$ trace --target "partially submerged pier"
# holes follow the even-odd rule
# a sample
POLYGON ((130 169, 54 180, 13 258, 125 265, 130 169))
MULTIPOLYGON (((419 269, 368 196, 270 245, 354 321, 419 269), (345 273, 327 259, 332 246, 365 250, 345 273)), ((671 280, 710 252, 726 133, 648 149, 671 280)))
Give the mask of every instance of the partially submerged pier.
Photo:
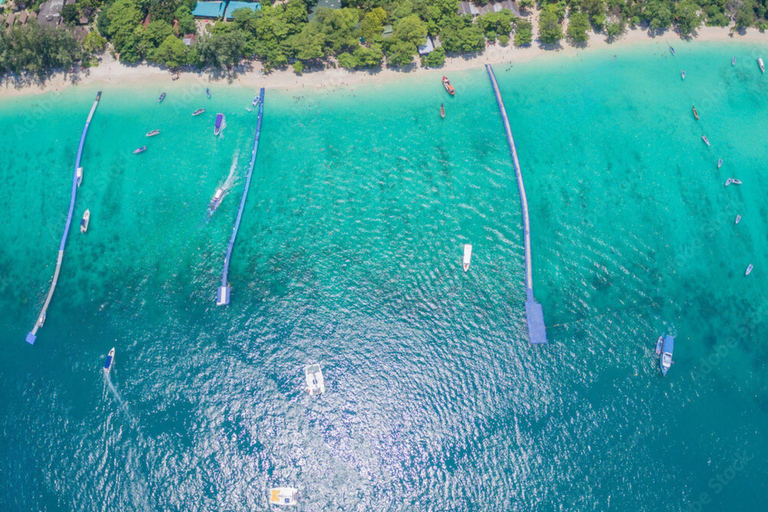
POLYGON ((230 301, 230 296, 231 288, 228 281, 228 271, 234 244, 236 240, 251 181, 252 173, 254 169, 258 148, 262 121, 265 89, 261 87, 260 91, 258 116, 250 164, 238 212, 229 243, 225 259, 221 284, 217 291, 217 305, 228 305, 230 301))
POLYGON ((27 335, 26 340, 29 344, 34 344, 36 340, 36 336, 38 329, 42 327, 45 321, 48 308, 52 299, 55 290, 62 265, 65 247, 71 225, 76 200, 78 176, 78 170, 81 166, 81 159, 85 141, 91 121, 98 105, 102 93, 99 91, 92 106, 84 127, 81 137, 75 165, 73 175, 71 198, 69 210, 64 232, 60 244, 53 280, 46 299, 41 311, 33 328, 27 335))
POLYGON ((526 285, 526 315, 530 344, 543 344, 547 343, 542 306, 534 299, 531 256, 530 227, 527 200, 519 161, 508 118, 496 78, 491 65, 485 64, 495 94, 506 133, 516 175, 521 204, 524 228, 526 285))

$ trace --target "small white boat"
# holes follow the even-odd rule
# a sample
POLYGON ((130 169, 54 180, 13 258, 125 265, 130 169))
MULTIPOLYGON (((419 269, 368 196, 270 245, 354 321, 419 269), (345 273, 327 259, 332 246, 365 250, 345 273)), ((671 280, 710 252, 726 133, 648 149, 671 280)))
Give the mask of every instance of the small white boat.
POLYGON ((740 223, 741 219, 741 215, 737 215, 735 220, 735 224, 736 224, 740 223))
POLYGON ((160 134, 160 130, 152 130, 146 134, 146 137, 152 137, 157 135, 160 134))
POLYGON ((710 146, 710 143, 708 139, 705 135, 702 135, 702 139, 704 143, 708 146, 710 146))
POLYGON ((686 76, 686 73, 684 69, 681 74, 682 80, 684 80, 686 76))
POLYGON ((292 506, 296 505, 296 497, 299 491, 295 488, 287 487, 270 488, 270 504, 273 504, 283 506, 292 506))
POLYGON ((305 366, 305 375, 307 387, 307 390, 311 396, 324 393, 325 389, 324 380, 320 366, 316 364, 305 366))
POLYGON ((108 374, 110 373, 114 360, 115 349, 113 347, 109 352, 104 364, 104 372, 108 374))
POLYGON ((192 114, 192 116, 197 116, 205 112, 205 109, 203 108, 202 108, 195 110, 192 114))
POLYGON ((77 187, 79 188, 82 182, 83 176, 83 167, 78 167, 76 171, 77 187))
POLYGON ((765 68, 764 63, 762 58, 758 58, 757 61, 760 69, 763 73, 765 72, 765 68))
POLYGON ((726 181, 725 186, 727 187, 732 184, 737 184, 739 185, 743 183, 739 180, 731 178, 728 178, 726 181))
POLYGON ((221 202, 224 196, 224 188, 218 188, 215 192, 215 194, 211 200, 209 204, 209 214, 212 214, 217 209, 221 202))
POLYGON ((751 264, 750 263, 745 272, 745 276, 749 275, 752 271, 753 269, 753 265, 751 264))
POLYGON ((718 169, 722 167, 723 161, 723 159, 719 159, 717 165, 717 167, 718 169))
POLYGON ((86 233, 86 232, 88 228, 90 216, 90 211, 87 209, 85 212, 81 221, 80 228, 81 233, 86 233))
POLYGON ((464 272, 467 272, 470 266, 471 259, 472 253, 472 244, 464 244, 463 262, 463 266, 464 272))
POLYGON ((664 338, 664 336, 663 335, 658 338, 656 346, 655 354, 657 355, 661 355, 664 338))

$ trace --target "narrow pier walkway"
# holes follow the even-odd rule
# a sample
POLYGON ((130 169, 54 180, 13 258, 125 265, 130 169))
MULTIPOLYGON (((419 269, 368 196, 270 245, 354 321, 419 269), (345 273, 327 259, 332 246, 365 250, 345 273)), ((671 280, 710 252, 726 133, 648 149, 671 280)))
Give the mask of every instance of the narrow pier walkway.
POLYGON ((74 212, 77 190, 77 171, 80 166, 83 149, 89 126, 97 107, 101 97, 101 92, 99 91, 92 106, 83 130, 80 141, 73 176, 72 188, 70 206, 65 228, 61 241, 53 280, 46 299, 39 316, 31 332, 28 333, 26 340, 29 344, 34 344, 36 340, 36 336, 38 329, 42 327, 46 318, 46 314, 54 293, 57 283, 63 259, 64 251, 74 212))
POLYGON ((230 294, 231 288, 228 282, 228 271, 234 244, 236 240, 251 181, 252 173, 254 169, 258 148, 262 121, 265 89, 261 87, 260 95, 257 125, 255 133, 249 170, 247 174, 245 186, 242 195, 238 212, 226 254, 223 271, 221 285, 218 289, 217 294, 217 305, 228 305, 230 301, 230 294))
POLYGON ((506 133, 508 142, 512 157, 517 180, 521 204, 524 228, 525 248, 526 294, 526 313, 530 344, 543 344, 547 342, 542 306, 534 299, 531 257, 530 226, 526 193, 517 153, 503 100, 491 65, 487 64, 485 66, 492 84, 506 133))

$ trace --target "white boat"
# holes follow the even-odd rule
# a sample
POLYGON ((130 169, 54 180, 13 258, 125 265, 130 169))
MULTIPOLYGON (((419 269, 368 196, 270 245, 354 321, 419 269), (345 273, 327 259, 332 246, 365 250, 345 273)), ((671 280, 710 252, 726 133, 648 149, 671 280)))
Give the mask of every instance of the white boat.
POLYGON ((471 259, 472 253, 472 244, 465 244, 464 247, 463 262, 463 266, 464 272, 467 272, 470 266, 471 259))
POLYGON ((307 387, 307 390, 311 396, 324 393, 325 389, 324 380, 320 366, 316 364, 305 366, 305 375, 307 387))
POLYGON ((705 135, 702 135, 702 139, 704 143, 708 146, 710 146, 710 143, 708 139, 705 135))
POLYGON ((741 220, 741 215, 737 215, 735 220, 735 224, 738 224, 741 220))
POLYGON ((90 216, 90 211, 87 209, 85 212, 81 221, 80 228, 81 233, 86 233, 88 227, 90 216))
POLYGON ((223 198, 224 194, 224 188, 218 188, 215 193, 209 204, 209 214, 211 214, 217 209, 223 198))
POLYGON ((655 351, 656 355, 661 355, 663 344, 664 337, 663 335, 658 338, 655 351))
POLYGON ((152 137, 157 135, 160 134, 160 130, 152 130, 146 134, 146 137, 152 137))
POLYGON ((764 63, 762 58, 758 58, 757 61, 760 69, 763 73, 765 72, 765 68, 764 63))
POLYGON ((113 347, 109 352, 104 364, 104 372, 108 374, 111 370, 114 360, 115 349, 113 347))
POLYGON ((270 504, 273 504, 283 506, 292 506, 296 505, 296 497, 299 491, 295 488, 287 487, 270 488, 270 504))
POLYGON ((686 76, 686 73, 684 69, 681 74, 682 80, 684 80, 686 76))
POLYGON ((722 167, 723 161, 723 159, 719 159, 717 165, 717 167, 718 169, 722 167))
POLYGON ((83 176, 83 167, 78 167, 76 171, 77 187, 79 188, 82 182, 83 176))
POLYGON ((750 263, 745 272, 745 276, 749 275, 752 271, 753 269, 753 265, 751 264, 750 263))

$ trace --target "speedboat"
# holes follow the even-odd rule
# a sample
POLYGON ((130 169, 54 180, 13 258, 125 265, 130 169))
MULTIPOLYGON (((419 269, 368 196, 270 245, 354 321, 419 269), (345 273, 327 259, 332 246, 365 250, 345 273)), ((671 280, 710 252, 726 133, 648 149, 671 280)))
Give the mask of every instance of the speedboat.
POLYGON ((270 504, 273 504, 283 506, 292 506, 296 505, 296 497, 299 491, 295 488, 287 487, 270 488, 270 504))
POLYGON ((152 130, 146 134, 146 137, 152 137, 157 135, 160 134, 160 130, 152 130))
POLYGON ((707 146, 710 146, 710 143, 708 139, 705 135, 702 135, 702 139, 707 146))
POLYGON ((114 360, 115 349, 113 347, 109 352, 105 360, 104 367, 103 366, 105 374, 109 374, 111 370, 114 360))
POLYGON ((214 131, 214 135, 217 136, 220 134, 224 126, 224 114, 220 113, 219 113, 217 114, 216 114, 214 131))
POLYGON ((663 375, 666 375, 672 363, 672 359, 674 346, 674 337, 665 334, 663 342, 662 353, 660 360, 660 367, 663 375))
POLYGON ((749 264, 745 272, 745 276, 749 275, 752 271, 753 269, 753 265, 751 264, 749 264))
POLYGON ((732 60, 732 66, 735 66, 736 61, 736 57, 733 57, 732 60))
POLYGON ((209 213, 213 213, 218 207, 222 200, 224 196, 224 188, 218 188, 215 193, 209 204, 209 213))
POLYGON ((445 109, 443 104, 441 102, 440 112, 441 118, 444 119, 445 119, 445 109))
POLYGON ((660 336, 657 341, 655 352, 656 355, 661 355, 663 344, 663 342, 664 336, 660 336))
POLYGON ((675 50, 674 48, 670 46, 669 49, 672 55, 675 56, 676 54, 675 50))
POLYGON ((735 224, 738 224, 741 220, 741 215, 739 214, 738 213, 735 220, 735 224))
POLYGON ((732 178, 728 178, 725 183, 725 187, 726 187, 733 183, 733 179, 732 178))
POLYGON ((166 97, 166 93, 164 92, 162 92, 158 99, 158 103, 162 102, 165 98, 166 97))
POLYGON ((760 69, 764 74, 765 70, 764 63, 762 59, 763 58, 758 58, 757 61, 760 69))
POLYGON ((210 89, 208 88, 206 88, 206 94, 208 99, 212 98, 211 97, 210 89))
POLYGON ((684 69, 681 74, 682 80, 684 80, 686 76, 686 73, 684 69))
POLYGON ((694 104, 694 106, 692 107, 693 113, 693 114, 696 120, 699 120, 699 116, 694 104))
POLYGON ((77 187, 79 188, 82 182, 83 176, 83 167, 79 167, 76 169, 76 173, 77 187))
POLYGON ((86 233, 86 232, 88 228, 90 216, 90 212, 87 208, 84 213, 83 217, 81 220, 80 229, 81 233, 86 233))
POLYGON ((742 181, 738 179, 732 178, 731 181, 731 183, 737 185, 741 185, 742 183, 742 181))
POLYGON ((305 366, 305 377, 307 386, 307 390, 311 396, 324 393, 325 390, 324 381, 320 366, 316 364, 305 366))
POLYGON ((205 109, 203 108, 202 108, 195 110, 192 114, 192 116, 197 116, 205 112, 205 109))
POLYGON ((258 106, 260 102, 260 98, 257 94, 256 98, 255 96, 252 102, 252 105, 254 108, 258 106))
POLYGON ((465 273, 469 270, 472 253, 472 244, 464 244, 463 263, 463 267, 465 273))
POLYGON ((443 84, 446 90, 451 96, 455 96, 455 90, 453 86, 451 84, 449 80, 446 76, 443 76, 442 79, 443 84))
POLYGON ((142 153, 147 150, 147 146, 143 146, 139 148, 138 148, 132 152, 135 154, 137 154, 142 153))
POLYGON ((723 161, 723 159, 719 159, 717 165, 717 167, 718 169, 722 167, 723 161))

